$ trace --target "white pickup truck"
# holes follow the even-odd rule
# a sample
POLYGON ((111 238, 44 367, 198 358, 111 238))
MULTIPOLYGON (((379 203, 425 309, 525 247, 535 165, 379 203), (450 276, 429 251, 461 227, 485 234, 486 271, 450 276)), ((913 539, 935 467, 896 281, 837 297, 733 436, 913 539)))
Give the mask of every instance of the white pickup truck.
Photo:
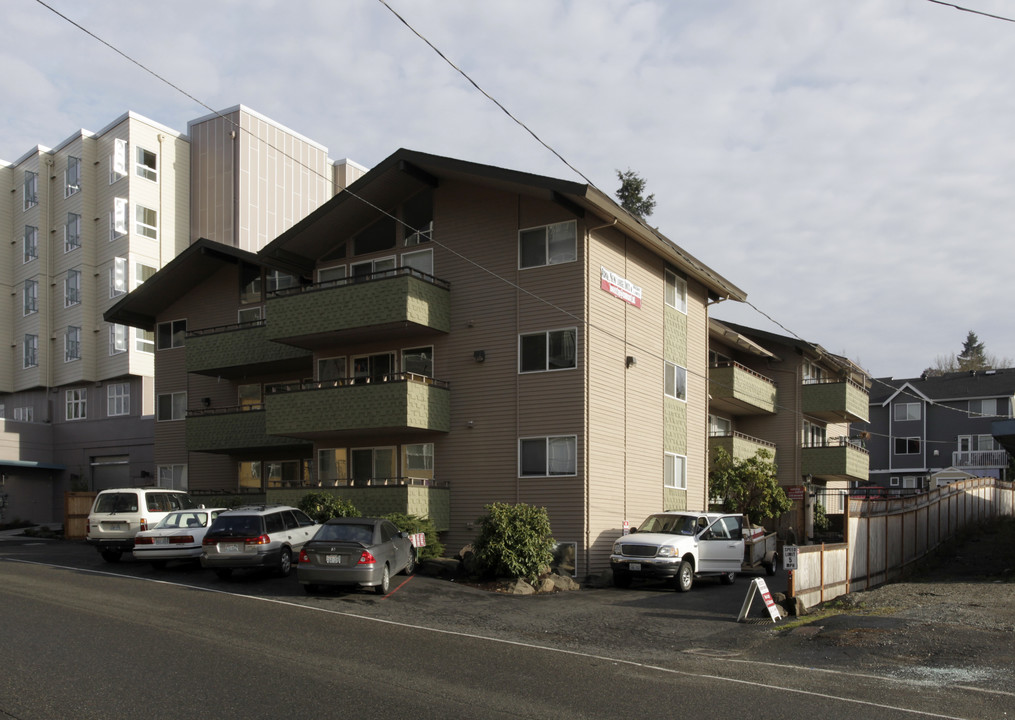
POLYGON ((745 550, 743 531, 744 517, 738 514, 691 512, 682 511, 657 513, 650 516, 635 530, 615 541, 611 558, 614 586, 627 588, 634 578, 670 580, 678 591, 685 592, 691 589, 695 577, 718 576, 723 584, 732 584, 742 567, 745 550))

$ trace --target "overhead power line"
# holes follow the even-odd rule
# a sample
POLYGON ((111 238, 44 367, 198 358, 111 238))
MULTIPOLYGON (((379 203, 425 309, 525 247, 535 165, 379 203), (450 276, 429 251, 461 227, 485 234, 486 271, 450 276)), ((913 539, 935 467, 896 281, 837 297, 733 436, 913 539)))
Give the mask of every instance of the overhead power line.
POLYGON ((952 3, 941 0, 927 0, 928 2, 953 8, 960 11, 983 16, 1003 21, 1015 23, 1015 19, 981 11, 965 7, 952 3))

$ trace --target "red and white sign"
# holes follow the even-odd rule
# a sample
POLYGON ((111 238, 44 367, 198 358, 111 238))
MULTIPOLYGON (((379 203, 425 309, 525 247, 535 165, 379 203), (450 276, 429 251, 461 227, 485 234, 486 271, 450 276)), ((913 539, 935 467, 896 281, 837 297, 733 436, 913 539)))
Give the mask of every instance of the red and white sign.
POLYGON ((612 272, 601 266, 601 289, 611 294, 636 307, 641 308, 642 289, 628 280, 612 272))
POLYGON ((418 548, 421 547, 425 547, 426 545, 425 533, 417 533, 415 534, 410 534, 409 538, 413 546, 418 548))
POLYGON ((625 520, 622 524, 622 534, 625 536, 630 534, 630 521, 625 520))
POLYGON ((804 486, 790 486, 785 488, 786 494, 791 501, 803 501, 805 496, 805 490, 804 486))

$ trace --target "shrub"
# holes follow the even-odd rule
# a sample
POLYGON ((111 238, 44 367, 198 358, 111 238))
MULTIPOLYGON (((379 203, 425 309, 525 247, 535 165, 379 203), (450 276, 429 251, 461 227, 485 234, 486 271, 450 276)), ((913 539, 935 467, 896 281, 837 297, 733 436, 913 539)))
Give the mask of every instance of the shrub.
POLYGON ((351 502, 343 498, 322 492, 311 492, 305 494, 299 501, 298 507, 319 523, 323 523, 333 517, 348 517, 359 516, 359 512, 351 502))
POLYGON ((426 537, 426 545, 417 549, 419 560, 443 558, 445 546, 440 542, 438 533, 430 519, 402 513, 393 513, 383 516, 390 520, 401 530, 411 534, 424 533, 426 537))
POLYGON ((484 507, 488 514, 479 519, 480 533, 474 545, 474 551, 481 570, 490 576, 520 578, 533 582, 547 569, 553 559, 552 549, 555 545, 546 509, 522 504, 493 503, 484 507))

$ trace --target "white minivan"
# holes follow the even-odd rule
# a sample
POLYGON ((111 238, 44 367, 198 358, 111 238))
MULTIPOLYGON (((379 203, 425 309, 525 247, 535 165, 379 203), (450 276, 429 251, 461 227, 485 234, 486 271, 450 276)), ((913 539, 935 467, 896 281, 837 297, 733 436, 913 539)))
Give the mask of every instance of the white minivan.
POLYGON ((135 535, 140 531, 151 529, 170 512, 196 507, 189 495, 185 491, 148 487, 144 488, 122 488, 102 490, 96 497, 88 518, 86 541, 95 547, 107 562, 118 562, 124 553, 133 552, 135 535))

